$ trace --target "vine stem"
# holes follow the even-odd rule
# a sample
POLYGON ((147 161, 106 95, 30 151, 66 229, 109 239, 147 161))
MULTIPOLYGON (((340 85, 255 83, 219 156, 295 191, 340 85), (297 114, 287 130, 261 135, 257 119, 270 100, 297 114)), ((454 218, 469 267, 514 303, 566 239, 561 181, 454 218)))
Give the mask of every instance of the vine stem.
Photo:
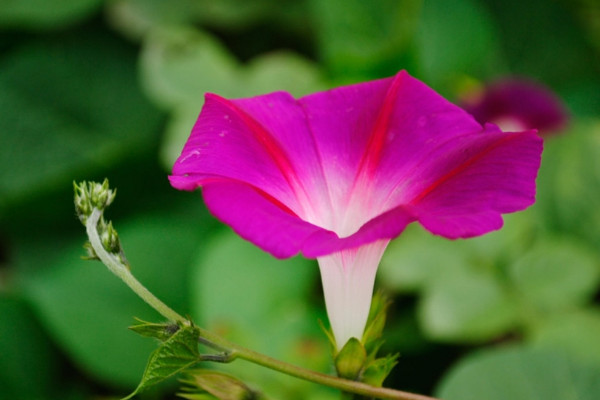
MULTIPOLYGON (((226 339, 202 328, 198 327, 203 343, 210 347, 227 353, 229 362, 237 358, 295 377, 355 394, 382 399, 403 400, 438 400, 431 397, 392 389, 372 386, 364 383, 340 378, 307 369, 281 361, 230 342, 226 339)), ((153 294, 135 278, 128 267, 121 262, 115 255, 108 252, 102 244, 97 228, 98 223, 102 215, 102 210, 94 208, 86 223, 86 231, 90 242, 97 256, 108 269, 125 283, 142 299, 164 317, 172 321, 188 325, 190 321, 171 309, 153 294)))

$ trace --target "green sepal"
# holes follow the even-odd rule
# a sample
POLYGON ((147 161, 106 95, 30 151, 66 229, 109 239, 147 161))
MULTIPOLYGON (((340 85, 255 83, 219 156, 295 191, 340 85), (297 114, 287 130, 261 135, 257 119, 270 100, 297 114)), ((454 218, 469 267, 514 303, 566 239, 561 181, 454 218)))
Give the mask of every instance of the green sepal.
POLYGON ((368 362, 362 373, 361 381, 376 387, 381 387, 385 379, 397 363, 397 360, 400 354, 394 354, 379 358, 368 362))
POLYGON ((325 334, 331 347, 332 352, 334 359, 337 353, 337 346, 335 338, 331 329, 326 327, 325 326, 321 319, 318 319, 318 323, 321 329, 325 334))
POLYGON ((259 393, 254 391, 238 379, 232 376, 218 371, 202 369, 189 371, 185 378, 181 380, 186 386, 182 387, 183 392, 176 394, 180 397, 190 400, 208 399, 229 400, 257 400, 262 397, 259 393))
POLYGON ((358 380, 367 360, 367 353, 362 343, 357 339, 353 337, 348 340, 348 341, 336 356, 334 361, 338 376, 344 378, 354 380, 358 380))
POLYGON ((179 331, 180 325, 172 322, 168 323, 153 323, 149 322, 136 318, 139 323, 135 325, 130 326, 129 329, 142 336, 154 338, 158 339, 162 342, 164 342, 170 338, 179 331))
POLYGON ((151 354, 149 359, 141 381, 135 391, 122 400, 130 399, 137 394, 145 389, 173 376, 182 371, 193 366, 200 361, 200 356, 198 346, 200 335, 199 329, 193 325, 187 325, 182 327, 169 338, 165 341, 151 354))
POLYGON ((386 317, 387 311, 391 303, 386 295, 381 291, 377 291, 373 297, 369 314, 366 327, 363 334, 362 341, 368 354, 373 358, 381 345, 381 340, 382 334, 386 321, 386 317))

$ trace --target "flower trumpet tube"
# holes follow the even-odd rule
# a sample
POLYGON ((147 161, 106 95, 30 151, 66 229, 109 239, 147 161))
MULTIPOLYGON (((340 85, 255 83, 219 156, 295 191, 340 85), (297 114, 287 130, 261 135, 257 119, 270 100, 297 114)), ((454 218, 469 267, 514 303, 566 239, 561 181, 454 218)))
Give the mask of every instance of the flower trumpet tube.
POLYGON ((444 99, 420 81, 403 71, 393 77, 338 88, 295 99, 284 91, 248 98, 231 100, 207 93, 205 104, 187 142, 174 166, 170 181, 175 188, 189 191, 201 187, 206 206, 219 219, 229 225, 241 236, 280 259, 300 253, 319 262, 329 319, 339 349, 352 337, 361 338, 368 314, 377 266, 388 242, 399 235, 409 223, 417 221, 432 233, 453 239, 480 235, 502 227, 502 214, 521 210, 532 204, 535 198, 535 180, 540 163, 542 141, 534 131, 504 132, 492 124, 481 125, 466 112, 444 99))

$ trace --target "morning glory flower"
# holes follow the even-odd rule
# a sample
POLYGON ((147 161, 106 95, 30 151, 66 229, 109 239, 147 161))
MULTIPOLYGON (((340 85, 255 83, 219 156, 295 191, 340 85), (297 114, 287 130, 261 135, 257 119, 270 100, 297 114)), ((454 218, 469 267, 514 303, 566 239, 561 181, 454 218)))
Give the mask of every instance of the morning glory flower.
POLYGON ((540 84, 521 78, 504 78, 488 85, 478 93, 473 94, 466 99, 462 106, 481 123, 492 122, 504 130, 519 130, 536 129, 542 134, 557 132, 565 127, 568 119, 568 113, 560 100, 551 90, 540 84))
POLYGON ((286 92, 277 92, 249 98, 231 100, 207 93, 205 104, 169 179, 175 188, 188 191, 201 187, 206 206, 219 219, 229 225, 241 236, 280 259, 299 254, 318 260, 329 319, 339 350, 352 337, 361 338, 367 319, 378 264, 389 241, 401 234, 409 223, 417 221, 432 233, 453 239, 476 236, 502 227, 502 214, 524 209, 534 202, 536 177, 540 162, 543 141, 533 132, 504 132, 492 123, 482 126, 466 112, 447 101, 420 81, 402 71, 394 77, 337 88, 296 99, 286 92))

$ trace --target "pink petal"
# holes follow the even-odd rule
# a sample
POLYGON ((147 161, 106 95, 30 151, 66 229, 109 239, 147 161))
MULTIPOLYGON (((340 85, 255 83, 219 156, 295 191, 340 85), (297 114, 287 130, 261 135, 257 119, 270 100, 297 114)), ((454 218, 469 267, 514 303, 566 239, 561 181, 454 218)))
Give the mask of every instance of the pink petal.
POLYGON ((206 205, 219 218, 230 225, 242 236, 278 257, 287 257, 300 252, 309 257, 317 257, 399 235, 410 222, 418 220, 430 231, 450 238, 474 236, 499 228, 502 224, 501 213, 523 209, 534 201, 536 176, 540 161, 541 141, 534 133, 504 133, 492 125, 482 128, 471 116, 404 72, 400 72, 396 77, 333 89, 296 100, 282 92, 238 100, 226 100, 214 95, 207 95, 207 101, 181 156, 174 166, 171 184, 187 191, 203 185, 206 205))

